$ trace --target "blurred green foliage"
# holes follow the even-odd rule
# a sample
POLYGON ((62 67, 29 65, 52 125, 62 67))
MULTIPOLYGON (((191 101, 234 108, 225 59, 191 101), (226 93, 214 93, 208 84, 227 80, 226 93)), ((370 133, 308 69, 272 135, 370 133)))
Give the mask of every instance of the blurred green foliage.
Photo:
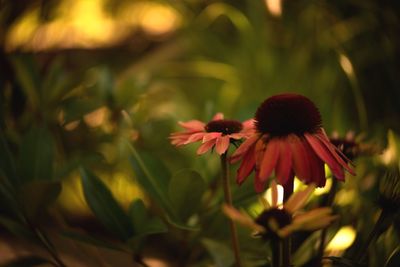
MULTIPOLYGON (((176 122, 194 119, 208 121, 215 112, 223 112, 229 118, 244 120, 253 116, 258 105, 267 97, 282 92, 298 92, 311 98, 320 109, 327 132, 338 131, 341 136, 352 129, 371 144, 387 149, 383 156, 398 163, 400 103, 400 4, 396 1, 316 1, 306 0, 282 2, 282 14, 275 16, 263 1, 166 1, 153 1, 176 11, 182 22, 169 33, 155 36, 142 29, 135 29, 124 39, 101 46, 94 44, 66 48, 59 44, 50 49, 37 51, 23 46, 7 47, 12 28, 32 10, 39 9, 40 17, 36 35, 24 41, 28 44, 40 38, 40 26, 55 20, 57 7, 67 1, 0 1, 0 224, 2 229, 49 251, 48 256, 21 259, 22 264, 9 266, 32 266, 61 257, 47 235, 56 234, 76 241, 120 251, 127 257, 138 262, 155 253, 172 266, 231 266, 233 260, 229 245, 227 219, 219 212, 223 198, 219 188, 219 161, 216 155, 195 156, 195 145, 177 149, 169 144, 168 135, 177 130, 176 122), (115 186, 116 174, 120 177, 121 187, 115 186)), ((351 177, 341 186, 334 208, 341 218, 328 232, 330 239, 342 225, 352 225, 357 231, 356 241, 343 255, 350 258, 372 227, 379 208, 374 204, 378 194, 378 184, 385 168, 380 156, 363 156, 356 160, 357 176, 351 177)), ((399 266, 399 214, 393 225, 389 225, 369 251, 368 266, 399 266)), ((246 266, 269 266, 269 244, 250 237, 249 231, 240 227, 239 234, 246 266)), ((232 166, 232 186, 235 205, 248 210, 255 205, 257 197, 249 180, 240 187, 235 186, 233 176, 236 166, 232 166)), ((296 261, 308 267, 315 255, 312 244, 316 236, 304 233, 297 245, 296 261)), ((118 10, 130 1, 97 1, 114 20, 118 21, 118 10)), ((312 202, 311 206, 323 199, 323 195, 312 202)))

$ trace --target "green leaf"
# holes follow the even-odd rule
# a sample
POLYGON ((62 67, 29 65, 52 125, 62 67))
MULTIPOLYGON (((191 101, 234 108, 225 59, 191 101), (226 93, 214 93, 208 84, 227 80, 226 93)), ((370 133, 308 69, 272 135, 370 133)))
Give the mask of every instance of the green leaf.
POLYGON ((111 232, 122 240, 127 240, 134 234, 134 230, 132 226, 129 218, 121 207, 117 202, 110 191, 100 179, 86 169, 82 168, 80 170, 82 181, 84 196, 90 208, 102 224, 111 232))
POLYGON ((14 185, 16 185, 19 183, 19 179, 17 175, 16 168, 13 158, 12 154, 11 154, 9 149, 4 135, 2 129, 0 129, 0 159, 1 157, 0 164, 0 168, 2 171, 6 176, 5 178, 14 185))
POLYGON ((188 230, 198 230, 195 228, 188 226, 179 219, 169 198, 168 193, 168 187, 169 179, 168 175, 162 166, 163 165, 154 166, 155 160, 149 155, 145 153, 143 153, 139 156, 138 152, 136 151, 130 143, 127 144, 131 152, 130 159, 131 165, 135 173, 135 176, 138 182, 142 187, 150 196, 166 213, 167 218, 170 223, 178 228, 188 230), (155 172, 153 172, 146 166, 152 166, 151 170, 155 172))
POLYGON ((400 265, 400 246, 398 246, 392 253, 389 257, 388 261, 386 263, 385 267, 399 267, 400 265))
POLYGON ((28 99, 33 107, 36 108, 40 106, 40 79, 37 67, 32 57, 26 56, 15 56, 11 59, 17 78, 18 82, 21 86, 28 99))
POLYGON ((33 241, 37 241, 37 239, 34 233, 27 228, 26 226, 19 222, 11 219, 7 217, 3 216, 0 215, 0 224, 12 234, 16 236, 21 238, 26 239, 33 241))
POLYGON ((319 240, 321 235, 319 231, 312 233, 310 237, 308 237, 296 251, 293 256, 293 264, 296 266, 301 266, 311 259, 311 258, 315 253, 314 244, 319 240))
POLYGON ((53 173, 54 143, 53 137, 51 135, 45 128, 32 128, 24 137, 21 145, 20 156, 20 165, 21 179, 25 182, 35 180, 48 180, 52 179, 53 173))
POLYGON ((41 257, 35 256, 27 256, 11 261, 1 266, 4 267, 28 267, 51 263, 50 261, 41 257))
POLYGON ((232 251, 224 244, 218 242, 214 240, 205 238, 201 240, 201 242, 207 250, 212 257, 217 267, 228 267, 233 265, 234 263, 234 256, 232 251))
POLYGON ((169 196, 174 207, 180 219, 186 220, 197 211, 201 203, 201 199, 206 189, 206 184, 204 180, 199 173, 193 170, 182 170, 177 172, 170 181, 168 190, 169 196))
POLYGON ((81 242, 89 244, 94 246, 99 247, 105 248, 118 251, 125 251, 125 249, 118 245, 112 243, 108 241, 97 238, 99 237, 94 237, 88 234, 81 233, 69 231, 64 231, 60 233, 62 236, 81 242))
POLYGON ((41 216, 43 211, 51 204, 57 199, 62 190, 62 186, 60 182, 44 181, 31 181, 21 186, 18 193, 20 200, 24 206, 27 217, 33 220, 36 220, 37 216, 41 216))
POLYGON ((129 215, 133 223, 136 234, 141 236, 146 235, 159 233, 163 233, 167 231, 167 227, 160 219, 155 217, 151 217, 146 208, 142 200, 138 199, 131 203, 129 210, 129 215))

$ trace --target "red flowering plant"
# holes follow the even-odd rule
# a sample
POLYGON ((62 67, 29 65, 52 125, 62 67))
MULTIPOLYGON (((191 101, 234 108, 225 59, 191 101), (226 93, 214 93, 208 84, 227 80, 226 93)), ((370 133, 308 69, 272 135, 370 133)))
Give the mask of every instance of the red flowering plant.
POLYGON ((318 109, 312 101, 301 95, 288 93, 273 96, 265 100, 258 108, 255 115, 255 133, 243 143, 230 158, 232 163, 241 160, 241 164, 237 172, 237 181, 240 185, 255 170, 255 190, 259 192, 263 191, 267 181, 274 171, 278 183, 282 185, 287 192, 293 189, 293 180, 295 175, 306 184, 314 183, 319 187, 323 187, 326 181, 324 163, 328 165, 337 179, 343 181, 345 177, 344 170, 354 175, 353 169, 349 165, 349 160, 339 149, 330 142, 322 126, 322 120, 318 109))

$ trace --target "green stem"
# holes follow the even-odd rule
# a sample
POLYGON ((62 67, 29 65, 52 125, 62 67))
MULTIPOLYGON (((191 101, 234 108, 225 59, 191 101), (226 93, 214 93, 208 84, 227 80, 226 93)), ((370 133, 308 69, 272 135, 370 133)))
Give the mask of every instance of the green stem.
MULTIPOLYGON (((290 236, 281 240, 281 256, 282 254, 281 261, 281 267, 290 267, 291 265, 291 240, 290 236)), ((284 202, 288 200, 293 193, 294 187, 294 179, 292 179, 289 183, 284 186, 284 194, 283 196, 284 202)))
MULTIPOLYGON (((332 184, 331 188, 329 192, 325 203, 323 203, 323 206, 328 206, 328 207, 332 205, 335 197, 336 195, 338 184, 338 180, 334 177, 332 177, 332 184)), ((329 228, 324 228, 321 233, 320 240, 317 257, 319 259, 317 263, 322 264, 322 260, 325 248, 326 239, 327 233, 327 229, 329 228)))
POLYGON ((383 210, 382 210, 380 215, 372 230, 364 243, 356 253, 354 257, 354 260, 359 263, 361 263, 364 257, 367 253, 367 251, 370 245, 378 236, 382 228, 382 226, 384 222, 390 214, 390 212, 383 210))
POLYGON ((281 254, 280 256, 281 251, 280 246, 280 240, 278 239, 273 238, 270 243, 272 252, 272 263, 271 261, 272 267, 280 267, 280 260, 281 254))
MULTIPOLYGON (((229 174, 227 158, 227 153, 223 153, 220 158, 221 160, 222 178, 224 194, 225 203, 231 206, 232 206, 232 197, 230 187, 229 174)), ((229 223, 231 236, 232 246, 235 258, 236 263, 236 267, 241 267, 240 251, 237 232, 235 222, 234 224, 233 220, 229 219, 229 223)))
POLYGON ((54 246, 48 238, 44 232, 37 228, 35 228, 35 232, 36 236, 37 236, 53 259, 57 264, 57 266, 62 267, 67 267, 59 257, 55 249, 54 250, 54 246))

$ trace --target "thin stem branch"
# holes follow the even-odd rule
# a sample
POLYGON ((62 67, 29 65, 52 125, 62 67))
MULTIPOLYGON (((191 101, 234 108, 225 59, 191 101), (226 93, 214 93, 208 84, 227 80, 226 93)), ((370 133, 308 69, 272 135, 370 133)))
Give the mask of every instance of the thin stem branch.
MULTIPOLYGON (((225 203, 231 206, 232 206, 232 197, 230 188, 229 173, 227 158, 227 154, 225 153, 220 156, 221 161, 222 179, 224 194, 225 203)), ((240 251, 237 232, 236 226, 233 220, 229 219, 229 221, 231 236, 232 246, 235 258, 236 263, 236 267, 241 267, 240 251)))
POLYGON ((366 240, 356 253, 354 257, 354 260, 360 264, 366 254, 368 249, 370 245, 378 236, 382 228, 382 226, 384 222, 387 218, 390 213, 384 210, 382 210, 380 215, 372 230, 366 240))
MULTIPOLYGON (((281 260, 281 267, 290 267, 291 265, 291 240, 290 236, 281 240, 281 249, 282 253, 280 254, 282 255, 281 260)), ((294 179, 290 180, 284 187, 284 193, 283 197, 284 201, 287 201, 293 193, 294 187, 294 179)))
MULTIPOLYGON (((325 203, 323 203, 323 206, 328 206, 328 207, 332 205, 337 192, 338 184, 338 180, 333 175, 332 180, 332 184, 331 188, 329 192, 325 203)), ((326 243, 327 229, 329 228, 324 228, 321 233, 320 240, 317 257, 319 259, 317 263, 321 264, 325 248, 326 243)))

